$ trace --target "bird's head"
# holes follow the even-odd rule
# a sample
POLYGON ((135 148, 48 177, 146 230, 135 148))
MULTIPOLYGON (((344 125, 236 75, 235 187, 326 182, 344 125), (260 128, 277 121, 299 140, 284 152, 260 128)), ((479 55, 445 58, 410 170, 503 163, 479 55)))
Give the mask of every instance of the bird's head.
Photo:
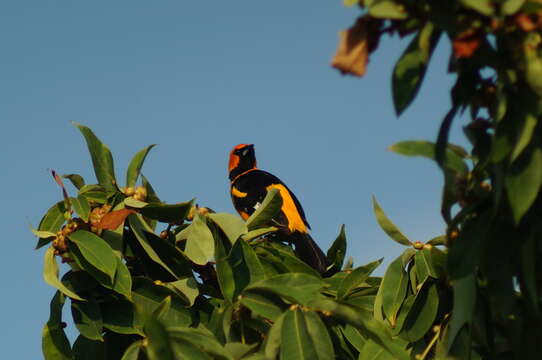
POLYGON ((228 168, 229 172, 229 179, 232 180, 237 176, 242 173, 249 170, 256 168, 256 161, 254 148, 253 144, 240 144, 235 146, 230 153, 229 164, 228 168))

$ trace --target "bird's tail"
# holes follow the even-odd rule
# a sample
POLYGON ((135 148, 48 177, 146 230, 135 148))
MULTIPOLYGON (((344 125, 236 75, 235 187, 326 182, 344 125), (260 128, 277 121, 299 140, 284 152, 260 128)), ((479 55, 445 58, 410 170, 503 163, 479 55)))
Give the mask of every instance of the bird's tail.
POLYGON ((326 255, 308 233, 303 233, 295 231, 291 234, 294 237, 295 253, 299 258, 319 272, 324 273, 326 269, 327 263, 326 255))

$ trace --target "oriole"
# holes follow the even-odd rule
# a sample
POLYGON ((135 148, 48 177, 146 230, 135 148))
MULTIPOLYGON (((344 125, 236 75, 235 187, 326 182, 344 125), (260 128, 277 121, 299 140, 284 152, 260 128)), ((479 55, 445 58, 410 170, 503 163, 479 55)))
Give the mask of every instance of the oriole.
POLYGON ((253 144, 239 144, 230 152, 229 165, 228 169, 231 186, 230 190, 234 207, 241 216, 245 220, 259 207, 266 195, 268 190, 274 188, 278 189, 283 202, 280 212, 272 219, 273 225, 278 227, 282 233, 287 234, 295 246, 295 252, 299 258, 322 274, 326 269, 326 257, 323 252, 308 233, 310 228, 301 205, 296 197, 280 179, 273 175, 257 168, 254 148, 253 144))

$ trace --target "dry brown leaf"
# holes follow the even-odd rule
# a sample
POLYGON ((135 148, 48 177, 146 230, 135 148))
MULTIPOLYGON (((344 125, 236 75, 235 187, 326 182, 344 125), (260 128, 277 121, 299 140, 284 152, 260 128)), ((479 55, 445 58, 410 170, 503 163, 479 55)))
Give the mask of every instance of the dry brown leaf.
POLYGON ((337 51, 330 65, 339 70, 343 74, 348 74, 361 77, 366 73, 366 68, 369 61, 369 54, 376 48, 380 34, 379 29, 381 21, 368 16, 364 16, 359 18, 352 27, 340 33, 340 39, 337 51))
POLYGON ((114 230, 124 223, 125 219, 131 214, 136 213, 136 210, 124 208, 122 209, 110 212, 103 216, 100 222, 98 223, 97 228, 108 230, 114 230))
POLYGON ((457 58, 470 58, 479 47, 482 40, 482 36, 481 32, 476 29, 467 29, 455 37, 452 43, 454 55, 457 58))

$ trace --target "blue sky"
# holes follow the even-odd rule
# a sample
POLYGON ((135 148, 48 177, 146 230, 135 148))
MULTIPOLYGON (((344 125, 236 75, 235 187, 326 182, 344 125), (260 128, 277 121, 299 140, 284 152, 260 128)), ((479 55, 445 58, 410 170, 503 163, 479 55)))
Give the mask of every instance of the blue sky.
MULTIPOLYGON (((417 100, 401 118, 396 119, 391 102, 390 75, 395 61, 408 43, 393 39, 382 40, 379 50, 372 56, 367 76, 361 80, 342 76, 328 65, 337 45, 339 31, 352 23, 360 10, 342 7, 341 1, 228 1, 44 1, 32 0, 5 2, 0 5, 0 74, 1 164, 3 171, 1 179, 4 214, 1 219, 4 248, 0 256, 4 289, 0 307, 4 325, 0 331, 5 358, 39 359, 41 328, 48 317, 49 301, 55 291, 41 280, 43 250, 33 251, 36 240, 28 230, 28 224, 37 225, 44 211, 62 196, 46 169, 53 168, 60 173, 80 173, 90 183, 94 182, 90 160, 83 139, 69 121, 77 121, 90 127, 114 152, 118 179, 122 179, 131 155, 148 144, 159 144, 151 151, 143 171, 165 202, 180 202, 196 197, 199 204, 221 211, 234 212, 228 194, 227 158, 230 148, 239 143, 255 143, 259 167, 280 176, 301 200, 317 242, 326 250, 343 222, 346 226, 350 254, 358 266, 383 256, 389 263, 403 248, 390 241, 378 227, 372 214, 371 197, 374 193, 387 213, 411 239, 424 241, 445 231, 439 213, 441 178, 438 168, 428 160, 404 158, 386 150, 387 146, 404 139, 434 139, 449 104, 448 91, 454 78, 445 73, 449 45, 442 40, 417 100)), ((452 139, 462 144, 459 124, 455 124, 452 139)))

